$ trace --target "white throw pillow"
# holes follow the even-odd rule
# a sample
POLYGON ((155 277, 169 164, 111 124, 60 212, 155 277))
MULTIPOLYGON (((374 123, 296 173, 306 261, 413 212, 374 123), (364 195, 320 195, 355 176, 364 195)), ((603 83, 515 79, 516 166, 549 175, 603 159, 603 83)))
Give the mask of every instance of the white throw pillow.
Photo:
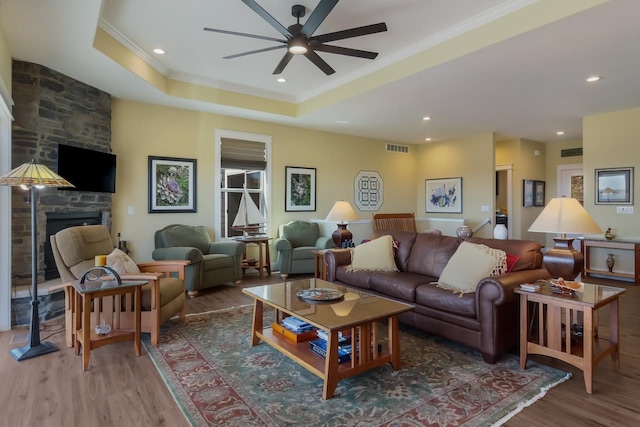
POLYGON ((461 294, 475 292, 478 283, 482 278, 490 276, 498 266, 502 266, 506 261, 506 253, 501 250, 490 248, 485 245, 462 242, 445 267, 438 281, 438 287, 451 290, 461 294))
POLYGON ((352 257, 351 264, 347 269, 348 272, 363 271, 398 271, 394 258, 393 241, 391 235, 386 235, 357 246, 353 249, 351 255, 352 257))
POLYGON ((121 275, 130 274, 139 274, 140 271, 137 265, 129 256, 119 249, 115 248, 107 257, 107 265, 121 275))

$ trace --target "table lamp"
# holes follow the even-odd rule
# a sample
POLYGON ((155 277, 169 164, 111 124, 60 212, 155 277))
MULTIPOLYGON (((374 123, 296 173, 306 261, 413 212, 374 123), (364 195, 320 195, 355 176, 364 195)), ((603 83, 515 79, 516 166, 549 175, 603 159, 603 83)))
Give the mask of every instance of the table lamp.
POLYGON ((7 186, 20 186, 23 190, 30 190, 31 218, 31 250, 32 254, 31 277, 32 298, 31 303, 31 313, 28 345, 20 348, 11 349, 10 354, 15 360, 20 361, 57 351, 57 347, 52 342, 40 342, 39 319, 37 288, 37 277, 38 257, 37 248, 36 209, 37 202, 35 190, 47 187, 75 187, 73 185, 43 165, 39 164, 34 159, 12 170, 4 175, 0 176, 0 185, 7 186))
POLYGON ((574 249, 572 245, 574 238, 567 238, 566 234, 591 234, 602 233, 601 229, 580 203, 574 198, 561 197, 552 199, 528 229, 531 232, 554 233, 561 234, 561 237, 554 237, 555 246, 544 254, 543 263, 548 272, 555 278, 561 277, 567 280, 574 280, 582 270, 584 257, 582 253, 574 249))
POLYGON ((348 221, 354 221, 358 219, 356 212, 353 209, 349 202, 343 201, 336 201, 326 218, 327 221, 336 221, 338 228, 331 234, 336 247, 341 248, 344 241, 352 241, 353 235, 347 228, 348 221))

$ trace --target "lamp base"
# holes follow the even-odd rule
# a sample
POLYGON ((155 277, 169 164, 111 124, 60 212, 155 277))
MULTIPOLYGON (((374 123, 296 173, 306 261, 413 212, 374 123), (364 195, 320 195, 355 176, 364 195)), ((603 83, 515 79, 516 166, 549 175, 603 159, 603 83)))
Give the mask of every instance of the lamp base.
POLYGON ((11 356, 17 361, 20 361, 57 351, 59 350, 57 346, 50 342, 42 342, 35 346, 29 346, 18 348, 11 349, 10 352, 11 356))
POLYGON ((572 244, 574 239, 558 237, 553 239, 555 243, 554 247, 544 254, 543 261, 544 266, 554 279, 560 277, 566 280, 573 280, 581 273, 583 266, 584 258, 582 253, 573 248, 572 244))
POLYGON ((332 233, 332 238, 336 247, 341 249, 343 242, 347 241, 351 241, 353 237, 352 233, 347 229, 347 224, 337 224, 338 228, 332 233))

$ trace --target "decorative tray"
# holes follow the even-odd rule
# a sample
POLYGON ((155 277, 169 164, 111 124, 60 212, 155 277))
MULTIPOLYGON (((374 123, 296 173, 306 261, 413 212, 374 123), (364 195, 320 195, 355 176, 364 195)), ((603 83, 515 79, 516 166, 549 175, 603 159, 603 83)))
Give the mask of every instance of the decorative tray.
POLYGON ((584 287, 583 283, 575 281, 566 281, 561 278, 549 280, 550 287, 553 292, 571 295, 573 295, 577 292, 583 291, 584 287))
POLYGON ((297 296, 307 302, 313 303, 328 302, 336 301, 344 298, 344 293, 338 290, 329 288, 315 288, 309 289, 301 290, 297 292, 297 296))

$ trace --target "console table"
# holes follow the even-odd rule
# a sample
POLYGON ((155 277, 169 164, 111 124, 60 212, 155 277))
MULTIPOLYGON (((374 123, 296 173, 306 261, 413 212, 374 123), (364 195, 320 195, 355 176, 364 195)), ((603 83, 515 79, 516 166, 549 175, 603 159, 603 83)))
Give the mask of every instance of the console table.
POLYGON ((613 277, 611 278, 629 278, 633 279, 636 285, 640 285, 640 242, 630 241, 616 240, 596 239, 586 238, 581 240, 581 249, 584 255, 584 264, 581 277, 585 278, 590 275, 594 274, 613 277), (634 261, 634 270, 633 274, 616 272, 610 272, 606 270, 600 270, 591 268, 590 248, 598 248, 628 250, 633 251, 634 261))

